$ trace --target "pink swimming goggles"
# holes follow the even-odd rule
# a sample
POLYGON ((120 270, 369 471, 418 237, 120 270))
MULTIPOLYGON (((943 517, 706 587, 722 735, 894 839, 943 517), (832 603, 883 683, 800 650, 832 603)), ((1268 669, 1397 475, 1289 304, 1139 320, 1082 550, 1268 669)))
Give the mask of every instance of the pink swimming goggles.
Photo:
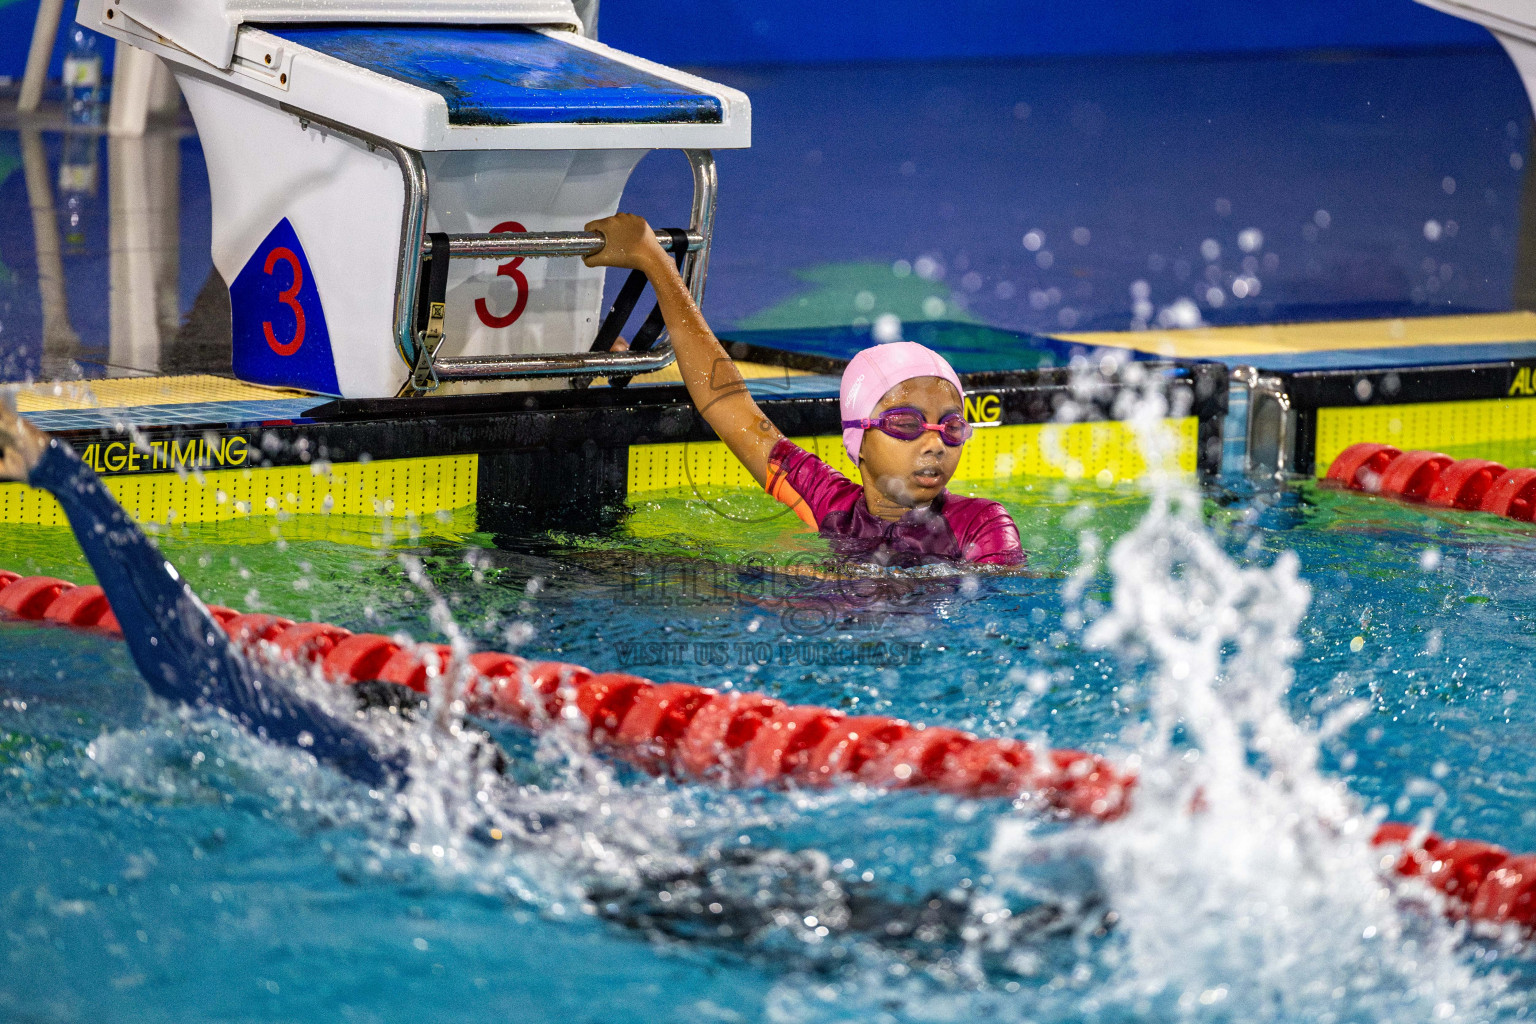
POLYGON ((926 422, 925 416, 920 410, 910 407, 898 407, 884 411, 878 418, 868 418, 842 421, 842 428, 863 430, 876 429, 889 436, 902 441, 918 440, 926 431, 936 431, 946 446, 957 447, 965 443, 972 435, 974 428, 960 413, 953 412, 943 416, 937 424, 926 422))

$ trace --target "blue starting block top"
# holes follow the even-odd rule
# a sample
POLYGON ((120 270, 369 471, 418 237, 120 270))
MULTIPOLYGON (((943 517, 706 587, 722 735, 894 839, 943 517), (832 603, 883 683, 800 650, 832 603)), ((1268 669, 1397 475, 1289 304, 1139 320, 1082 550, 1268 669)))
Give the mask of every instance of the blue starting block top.
POLYGON ((529 29, 512 26, 293 25, 263 25, 264 30, 318 52, 441 95, 447 103, 450 124, 469 126, 596 123, 722 123, 722 104, 718 98, 529 29))

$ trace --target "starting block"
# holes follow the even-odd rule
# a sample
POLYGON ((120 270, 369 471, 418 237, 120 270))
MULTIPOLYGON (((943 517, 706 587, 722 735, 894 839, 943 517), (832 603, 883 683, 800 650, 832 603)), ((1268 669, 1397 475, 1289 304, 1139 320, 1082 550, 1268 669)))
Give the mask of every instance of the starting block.
POLYGON ((562 377, 578 384, 661 369, 673 360, 664 336, 645 351, 591 352, 600 325, 604 272, 575 259, 601 248, 600 236, 580 230, 587 221, 614 213, 632 170, 651 149, 681 149, 692 167, 692 220, 686 229, 657 233, 675 254, 695 299, 702 300, 717 200, 713 150, 750 145, 750 102, 736 90, 614 50, 586 37, 572 0, 86 0, 80 22, 168 61, 187 100, 207 159, 212 197, 214 263, 231 290, 234 372, 242 380, 353 398, 419 394, 449 382, 562 377))

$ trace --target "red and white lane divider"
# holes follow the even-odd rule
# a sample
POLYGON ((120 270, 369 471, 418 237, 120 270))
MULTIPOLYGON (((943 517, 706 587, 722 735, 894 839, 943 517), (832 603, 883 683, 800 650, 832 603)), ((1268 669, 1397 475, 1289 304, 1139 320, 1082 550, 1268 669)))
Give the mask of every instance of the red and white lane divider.
MULTIPOLYGON (((1111 820, 1125 813, 1136 778, 1098 756, 1075 750, 1041 750, 1016 740, 983 738, 951 728, 917 726, 886 716, 849 716, 818 705, 788 705, 763 694, 719 691, 683 683, 658 683, 625 673, 598 673, 574 664, 532 661, 498 651, 472 655, 465 702, 472 713, 513 722, 536 731, 560 720, 583 722, 595 746, 654 774, 730 786, 792 785, 819 787, 854 781, 884 789, 929 789, 964 797, 1028 797, 1070 816, 1111 820)), ((1536 857, 1515 856, 1497 846, 1425 835, 1415 843, 1411 826, 1389 823, 1379 827, 1372 844, 1398 850, 1391 869, 1444 893, 1453 916, 1536 930, 1536 857)), ((380 634, 355 634, 338 626, 209 606, 218 623, 239 643, 319 668, 325 677, 341 685, 377 678, 427 692, 429 676, 451 670, 452 651, 441 644, 400 645, 380 634)), ((122 634, 101 588, 0 570, 0 611, 17 618, 122 634)))
POLYGON ((1346 448, 1332 462, 1324 479, 1351 489, 1444 508, 1486 512, 1526 522, 1536 521, 1536 468, 1509 469, 1497 462, 1474 458, 1457 460, 1443 453, 1415 450, 1405 452, 1388 444, 1359 443, 1346 448))
MULTIPOLYGON (((928 788, 963 796, 1029 796, 1070 815, 1110 819, 1124 812, 1133 779, 1100 757, 1075 750, 1041 751, 1017 740, 980 738, 954 729, 917 726, 886 716, 853 716, 815 705, 792 706, 761 694, 720 691, 681 683, 658 683, 625 673, 597 673, 576 664, 532 661, 501 652, 481 652, 468 658, 471 673, 464 698, 470 711, 536 729, 573 717, 585 723, 594 745, 652 772, 728 785, 792 784, 821 787, 854 780, 882 788, 928 788)), ((376 678, 427 692, 429 675, 451 670, 452 649, 439 643, 403 646, 380 634, 356 634, 337 626, 260 614, 243 614, 216 605, 209 610, 236 642, 303 663, 318 664, 324 677, 341 684, 376 678)), ((81 587, 50 577, 21 577, 0 570, 0 609, 20 618, 121 633, 100 586, 81 587)))

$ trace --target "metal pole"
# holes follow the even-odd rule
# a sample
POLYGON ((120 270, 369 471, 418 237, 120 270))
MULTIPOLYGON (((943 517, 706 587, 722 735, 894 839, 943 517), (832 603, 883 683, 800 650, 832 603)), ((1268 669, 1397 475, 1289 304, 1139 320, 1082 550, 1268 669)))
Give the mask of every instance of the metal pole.
POLYGON ((17 107, 19 113, 33 113, 38 108, 49 62, 63 14, 63 0, 41 0, 34 27, 17 107))

